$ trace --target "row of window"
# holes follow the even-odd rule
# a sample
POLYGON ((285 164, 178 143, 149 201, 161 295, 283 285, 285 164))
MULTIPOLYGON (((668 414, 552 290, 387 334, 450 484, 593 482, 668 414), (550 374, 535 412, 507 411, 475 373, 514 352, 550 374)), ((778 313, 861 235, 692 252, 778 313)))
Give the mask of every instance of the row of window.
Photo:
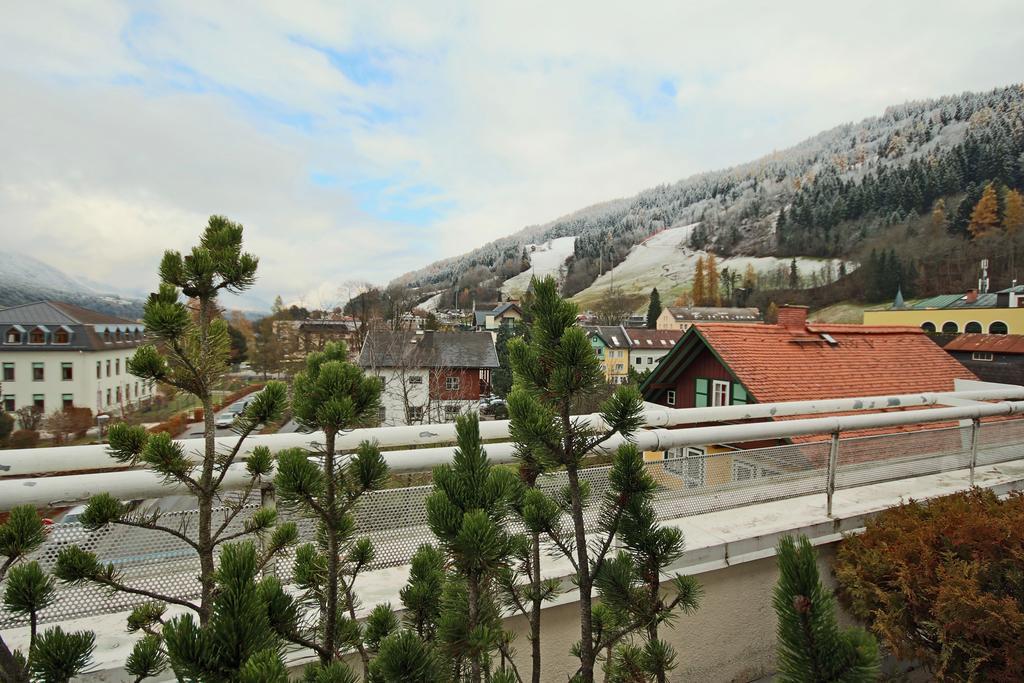
MULTIPOLYGON (((113 359, 113 375, 121 375, 121 361, 118 357, 113 359)), ((104 361, 96 361, 96 377, 97 379, 101 378, 102 372, 104 365, 104 361)), ((112 371, 111 373, 112 364, 110 359, 105 360, 105 373, 107 377, 111 377, 112 371)), ((125 370, 127 373, 127 358, 125 364, 125 370)))
MULTIPOLYGON (((27 336, 29 344, 34 345, 46 344, 47 330, 37 326, 28 332, 27 336)), ((17 328, 9 328, 6 332, 4 338, 5 344, 22 344, 26 336, 23 331, 17 328)), ((71 333, 67 328, 61 327, 51 334, 53 344, 70 344, 71 333)))
MULTIPOLYGON (((707 484, 707 474, 706 461, 709 456, 703 448, 686 447, 665 450, 663 458, 682 476, 686 488, 696 488, 707 484)), ((779 471, 756 462, 752 462, 740 459, 733 455, 729 455, 732 466, 731 481, 744 481, 758 478, 771 477, 779 475, 779 471)))
MULTIPOLYGON (((988 328, 988 334, 1008 334, 1008 327, 1006 323, 1001 321, 995 321, 990 324, 988 328)), ((961 332, 958 323, 951 321, 946 321, 941 328, 941 332, 945 334, 957 334, 961 332)), ((983 333, 984 329, 981 323, 976 321, 971 321, 966 324, 963 329, 963 333, 983 333)), ((937 329, 935 323, 930 322, 926 322, 921 325, 922 330, 928 333, 936 333, 937 329)))
MULTIPOLYGON (((34 394, 32 400, 32 406, 40 412, 46 412, 45 394, 34 394)), ((15 395, 8 394, 3 396, 3 408, 5 412, 13 412, 16 408, 15 395)), ((73 394, 62 394, 61 407, 64 409, 73 407, 74 403, 73 394)))
MULTIPOLYGON (((2 366, 2 377, 4 382, 12 382, 16 381, 16 367, 14 362, 4 362, 2 366)), ((32 381, 45 381, 45 362, 32 362, 32 381)), ((61 370, 61 381, 73 381, 73 364, 69 362, 60 362, 61 370)))
MULTIPOLYGON (((105 389, 105 402, 102 401, 104 394, 97 392, 97 407, 120 404, 124 401, 128 401, 148 393, 147 385, 143 382, 140 390, 140 382, 135 382, 134 385, 124 385, 105 389)), ((12 394, 5 394, 3 398, 3 409, 7 412, 13 412, 16 408, 16 397, 12 394)), ((33 394, 32 406, 45 413, 46 407, 45 394, 33 394)), ((73 394, 62 394, 61 407, 68 408, 74 406, 73 394)))
MULTIPOLYGON (((716 380, 704 378, 695 378, 695 407, 713 407, 743 404, 748 403, 748 394, 741 384, 722 380, 716 380)), ((675 390, 667 390, 666 395, 666 405, 675 407, 677 400, 677 395, 675 390)))
MULTIPOLYGON (((460 377, 456 376, 447 376, 445 379, 445 390, 450 391, 456 391, 460 390, 460 377)), ((419 375, 412 375, 407 378, 409 385, 422 385, 423 381, 423 376, 419 375)))

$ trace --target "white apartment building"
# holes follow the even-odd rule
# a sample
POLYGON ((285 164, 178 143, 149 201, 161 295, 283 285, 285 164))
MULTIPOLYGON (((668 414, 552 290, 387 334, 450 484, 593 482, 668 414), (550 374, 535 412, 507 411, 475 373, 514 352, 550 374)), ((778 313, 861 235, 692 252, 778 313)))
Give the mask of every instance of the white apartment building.
POLYGON ((0 394, 3 410, 10 412, 25 406, 34 406, 46 414, 66 406, 87 407, 97 413, 121 412, 124 408, 146 402, 153 396, 153 387, 127 372, 127 362, 143 339, 144 325, 62 302, 44 301, 0 310, 0 369, 0 394))

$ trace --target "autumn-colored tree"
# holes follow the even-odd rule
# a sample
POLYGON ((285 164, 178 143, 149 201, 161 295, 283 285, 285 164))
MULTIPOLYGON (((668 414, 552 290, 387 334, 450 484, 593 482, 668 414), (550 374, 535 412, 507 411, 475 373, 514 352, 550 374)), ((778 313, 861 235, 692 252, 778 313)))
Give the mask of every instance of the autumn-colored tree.
POLYGON ((1024 227, 1024 197, 1018 190, 1010 189, 1005 194, 1002 226, 1007 235, 1010 248, 1010 269, 1011 275, 1015 280, 1015 254, 1018 235, 1024 227))
POLYGON ((705 282, 704 287, 706 301, 704 305, 713 306, 717 306, 721 305, 721 300, 719 286, 719 277, 717 265, 717 260, 714 254, 709 252, 705 262, 704 275, 705 282))
POLYGON ((945 234, 947 223, 946 211, 947 211, 944 198, 940 198, 934 203, 930 219, 930 225, 933 235, 945 234))
POLYGON ((989 183, 985 188, 980 199, 972 211, 968 228, 973 239, 990 234, 999 224, 997 193, 993 184, 989 183))
POLYGON ((764 317, 766 323, 773 324, 777 322, 778 318, 778 305, 774 302, 770 302, 765 312, 764 317))
POLYGON ((1004 200, 1004 209, 1002 225, 1004 229, 1011 237, 1017 234, 1024 226, 1024 196, 1017 190, 1011 189, 1007 191, 1004 200))
POLYGON ((691 289, 691 297, 694 306, 704 306, 707 297, 705 275, 705 262, 703 257, 698 257, 695 269, 693 283, 691 289))
POLYGON ((742 287, 749 293, 756 289, 757 283, 757 276, 752 264, 748 264, 745 271, 742 283, 742 287))
POLYGON ((1019 558, 1024 554, 1024 495, 1017 492, 1002 500, 990 491, 975 489, 921 503, 915 501, 884 511, 868 523, 865 533, 847 537, 840 545, 834 567, 841 599, 854 616, 864 620, 898 659, 922 661, 931 671, 933 681, 1019 681, 1024 667, 1024 612, 1020 600, 1024 587, 1019 558))

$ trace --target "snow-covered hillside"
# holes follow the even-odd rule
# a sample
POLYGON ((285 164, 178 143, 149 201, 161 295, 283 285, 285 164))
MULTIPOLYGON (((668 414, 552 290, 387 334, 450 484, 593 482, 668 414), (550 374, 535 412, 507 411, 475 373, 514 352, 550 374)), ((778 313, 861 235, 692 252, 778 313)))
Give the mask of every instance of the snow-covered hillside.
POLYGON ((116 295, 102 293, 38 259, 20 253, 0 251, 0 308, 44 300, 58 300, 96 310, 135 319, 141 315, 142 301, 116 295))
MULTIPOLYGON (((625 294, 648 294, 652 288, 657 287, 663 302, 670 302, 680 294, 690 289, 698 258, 707 256, 707 252, 686 247, 690 235, 698 224, 693 224, 664 230, 632 248, 625 260, 612 270, 598 277, 591 286, 572 297, 585 308, 592 306, 608 293, 610 287, 625 294)), ((732 257, 718 260, 718 269, 726 267, 742 275, 750 264, 758 274, 774 271, 780 267, 789 268, 791 259, 771 257, 732 257)), ((796 257, 797 267, 801 277, 808 277, 829 263, 828 259, 796 257)), ((838 271, 840 260, 832 260, 833 271, 838 271)))
POLYGON ((575 236, 556 238, 543 243, 526 245, 525 249, 529 253, 531 268, 505 281, 501 288, 502 292, 509 296, 521 295, 528 287, 532 277, 543 278, 550 275, 561 281, 565 276, 564 268, 567 260, 573 253, 576 240, 575 236))

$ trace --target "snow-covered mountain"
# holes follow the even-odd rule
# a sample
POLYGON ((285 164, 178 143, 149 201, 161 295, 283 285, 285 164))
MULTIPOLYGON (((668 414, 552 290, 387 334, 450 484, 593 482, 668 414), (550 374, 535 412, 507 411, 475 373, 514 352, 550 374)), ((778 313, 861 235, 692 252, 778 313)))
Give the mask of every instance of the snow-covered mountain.
MULTIPOLYGON (((785 150, 779 150, 745 164, 700 174, 643 191, 632 197, 603 202, 543 224, 528 227, 465 254, 441 260, 397 278, 392 284, 433 292, 459 282, 459 287, 479 286, 496 290, 506 284, 500 267, 528 256, 531 268, 537 266, 523 248, 561 238, 575 238, 563 281, 563 291, 570 295, 585 292, 611 264, 621 264, 637 246, 665 230, 695 225, 687 244, 691 251, 713 251, 720 257, 804 257, 858 259, 864 244, 894 225, 931 211, 936 199, 957 203, 993 179, 1014 186, 1024 185, 1024 86, 1018 84, 979 93, 967 93, 893 105, 877 116, 829 129, 785 150)), ((653 268, 674 267, 685 278, 684 264, 658 262, 653 268)), ((650 286, 642 277, 635 286, 650 286)))
POLYGON ((117 294, 105 292, 95 283, 86 284, 35 258, 24 254, 4 250, 0 254, 0 308, 43 300, 56 300, 132 319, 142 315, 142 300, 125 297, 117 294))

